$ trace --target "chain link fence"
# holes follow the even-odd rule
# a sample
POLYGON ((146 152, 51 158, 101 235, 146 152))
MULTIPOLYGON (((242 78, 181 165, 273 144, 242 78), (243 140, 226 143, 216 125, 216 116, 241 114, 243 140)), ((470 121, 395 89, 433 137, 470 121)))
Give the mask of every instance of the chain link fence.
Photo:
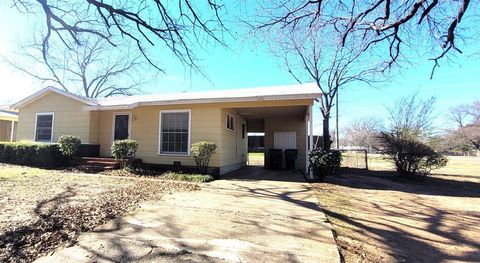
POLYGON ((342 160, 341 167, 354 168, 359 169, 363 169, 368 170, 368 157, 367 150, 340 150, 342 154, 342 160))

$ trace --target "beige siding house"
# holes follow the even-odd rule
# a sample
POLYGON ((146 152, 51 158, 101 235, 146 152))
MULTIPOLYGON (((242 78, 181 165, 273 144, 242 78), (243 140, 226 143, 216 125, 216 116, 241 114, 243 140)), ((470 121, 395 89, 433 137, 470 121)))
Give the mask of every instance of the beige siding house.
POLYGON ((11 142, 16 141, 16 135, 18 120, 18 113, 15 111, 10 110, 8 105, 0 105, 0 142, 4 141, 11 142))
POLYGON ((56 142, 61 135, 71 134, 80 137, 82 143, 100 146, 99 156, 110 157, 110 148, 113 140, 129 138, 136 140, 139 145, 137 155, 145 164, 174 165, 195 166, 194 160, 190 155, 191 143, 207 140, 217 144, 218 148, 209 165, 222 175, 244 166, 247 160, 248 132, 263 132, 265 136, 265 151, 274 148, 286 149, 294 148, 299 150, 298 168, 306 169, 307 135, 312 128, 311 121, 311 108, 315 99, 321 95, 313 84, 244 89, 200 92, 91 99, 50 87, 44 89, 12 105, 11 108, 18 110, 18 128, 17 141, 56 142))

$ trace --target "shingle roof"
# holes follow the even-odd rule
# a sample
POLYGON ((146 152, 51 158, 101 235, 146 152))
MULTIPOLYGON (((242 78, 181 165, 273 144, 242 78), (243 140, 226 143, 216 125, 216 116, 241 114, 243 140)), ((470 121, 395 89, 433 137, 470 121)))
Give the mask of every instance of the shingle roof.
POLYGON ((314 99, 321 96, 319 89, 314 83, 289 85, 239 89, 217 90, 194 92, 171 93, 142 95, 136 96, 124 96, 96 99, 89 98, 78 95, 51 87, 45 88, 10 106, 12 108, 17 109, 29 103, 50 92, 58 93, 70 98, 80 101, 86 104, 85 108, 88 110, 100 110, 111 109, 132 108, 144 105, 159 105, 182 104, 210 103, 223 102, 240 102, 270 100, 305 99, 314 99))
POLYGON ((175 104, 198 103, 233 102, 267 100, 298 99, 312 99, 320 97, 321 93, 316 85, 312 83, 302 84, 266 87, 222 90, 216 90, 196 92, 169 93, 163 94, 155 94, 135 96, 112 97, 108 98, 97 99, 98 106, 87 107, 93 109, 97 108, 99 109, 113 107, 122 107, 131 108, 143 105, 162 105, 175 104))
POLYGON ((0 105, 0 119, 9 119, 7 120, 16 119, 14 120, 18 119, 18 113, 9 109, 9 105, 0 105))

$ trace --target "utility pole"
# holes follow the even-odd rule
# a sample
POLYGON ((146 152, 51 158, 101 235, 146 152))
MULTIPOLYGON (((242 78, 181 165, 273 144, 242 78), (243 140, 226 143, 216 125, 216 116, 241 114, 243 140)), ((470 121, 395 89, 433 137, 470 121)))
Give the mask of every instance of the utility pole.
POLYGON ((336 147, 338 151, 339 149, 339 105, 338 101, 339 93, 339 88, 337 88, 336 101, 336 147))

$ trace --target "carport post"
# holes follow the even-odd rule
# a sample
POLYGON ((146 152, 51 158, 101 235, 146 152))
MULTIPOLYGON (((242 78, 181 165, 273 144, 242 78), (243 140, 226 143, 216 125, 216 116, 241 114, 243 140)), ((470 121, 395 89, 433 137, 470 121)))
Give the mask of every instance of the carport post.
POLYGON ((15 122, 13 119, 11 122, 10 140, 10 142, 13 142, 14 134, 14 128, 15 122))
MULTIPOLYGON (((310 133, 309 142, 308 153, 310 153, 310 152, 313 148, 313 114, 312 105, 310 105, 309 108, 309 135, 310 133)), ((309 169, 309 178, 312 179, 313 179, 313 173, 311 169, 309 169)), ((307 155, 307 163, 308 161, 308 154, 307 155)))

